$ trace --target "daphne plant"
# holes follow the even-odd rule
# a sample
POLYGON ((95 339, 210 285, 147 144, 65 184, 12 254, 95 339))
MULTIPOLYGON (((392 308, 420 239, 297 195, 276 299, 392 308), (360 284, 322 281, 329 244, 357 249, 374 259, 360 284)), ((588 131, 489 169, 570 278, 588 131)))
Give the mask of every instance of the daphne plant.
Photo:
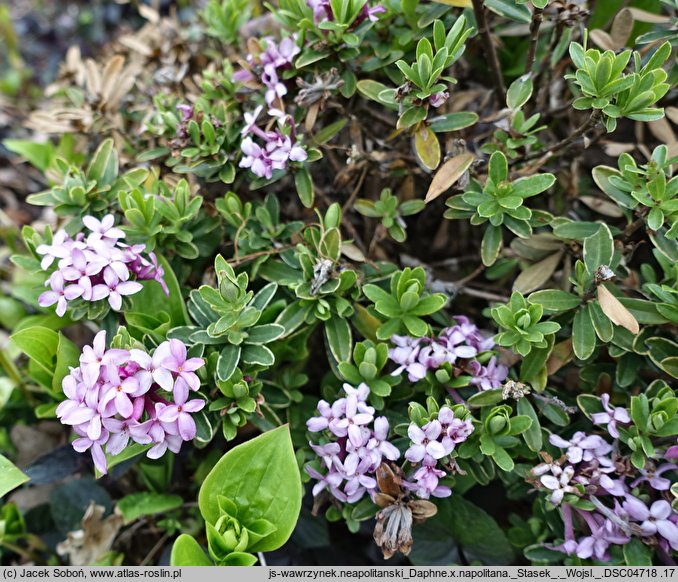
POLYGON ((555 177, 551 174, 541 174, 510 180, 507 158, 501 151, 494 152, 489 161, 487 181, 482 186, 476 181, 472 181, 464 194, 454 196, 447 201, 448 210, 444 213, 446 218, 455 219, 469 219, 471 224, 478 225, 489 222, 484 234, 481 248, 483 263, 488 266, 494 263, 500 251, 503 239, 501 226, 504 226, 519 237, 526 238, 531 234, 533 224, 538 225, 542 216, 540 212, 533 212, 524 205, 525 199, 543 193, 555 183, 555 177))

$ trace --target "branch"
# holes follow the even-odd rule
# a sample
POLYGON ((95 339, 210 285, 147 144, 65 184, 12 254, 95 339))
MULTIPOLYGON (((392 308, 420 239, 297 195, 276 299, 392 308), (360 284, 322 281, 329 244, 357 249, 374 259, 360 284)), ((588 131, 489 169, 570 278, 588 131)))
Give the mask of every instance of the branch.
POLYGON ((492 40, 485 16, 485 10, 483 4, 483 0, 473 0, 473 7, 475 16, 479 29, 479 34, 482 36, 489 59, 490 66, 496 91, 502 104, 505 100, 505 96, 506 92, 500 66, 495 47, 492 40))
POLYGON ((545 156, 550 156, 567 147, 582 136, 597 124, 601 118, 601 112, 598 110, 594 110, 586 122, 579 126, 574 132, 564 139, 550 147, 545 151, 540 151, 534 152, 514 161, 514 163, 525 162, 545 156))
POLYGON ((532 17, 530 28, 530 42, 524 73, 527 74, 531 72, 535 59, 540 27, 543 20, 543 9, 539 8, 535 8, 532 17))

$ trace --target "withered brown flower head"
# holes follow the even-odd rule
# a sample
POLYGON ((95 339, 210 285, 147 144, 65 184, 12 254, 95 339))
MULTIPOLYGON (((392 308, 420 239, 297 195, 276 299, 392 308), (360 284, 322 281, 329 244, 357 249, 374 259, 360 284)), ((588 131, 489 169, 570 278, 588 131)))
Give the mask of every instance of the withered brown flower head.
POLYGON ((382 508, 376 515, 377 522, 375 526, 373 537, 381 549, 385 559, 389 559, 398 551, 405 555, 409 554, 413 542, 412 537, 412 524, 424 521, 437 513, 437 507, 430 501, 418 499, 413 501, 401 487, 402 479, 388 464, 382 463, 376 473, 377 481, 380 492, 375 495, 375 502, 382 508))

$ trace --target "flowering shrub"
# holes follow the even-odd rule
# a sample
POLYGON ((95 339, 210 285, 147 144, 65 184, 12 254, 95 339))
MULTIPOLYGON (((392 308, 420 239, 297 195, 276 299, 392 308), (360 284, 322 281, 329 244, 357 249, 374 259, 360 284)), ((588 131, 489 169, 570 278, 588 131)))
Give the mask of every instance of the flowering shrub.
POLYGON ((674 565, 678 548, 678 220, 675 7, 667 1, 617 6, 608 2, 282 0, 264 9, 246 0, 208 0, 203 8, 160 12, 142 3, 125 4, 126 27, 91 60, 72 47, 48 90, 2 95, 10 114, 27 107, 0 154, 11 177, 0 192, 10 203, 0 211, 0 557, 3 563, 231 565, 326 563, 327 559, 354 564, 674 565), (48 496, 34 495, 30 485, 43 485, 48 496))

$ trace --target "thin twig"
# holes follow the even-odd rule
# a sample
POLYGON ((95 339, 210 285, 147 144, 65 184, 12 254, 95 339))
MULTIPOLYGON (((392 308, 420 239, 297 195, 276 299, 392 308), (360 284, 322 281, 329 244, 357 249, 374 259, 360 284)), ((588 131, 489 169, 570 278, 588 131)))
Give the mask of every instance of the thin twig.
POLYGON ((492 40, 485 14, 485 10, 483 4, 483 0, 473 0, 473 7, 475 16, 479 29, 479 33, 482 37, 489 60, 490 66, 497 95, 501 103, 504 103, 506 92, 499 62, 495 47, 492 40))
POLYGON ((369 168, 367 163, 365 164, 360 175, 356 184, 353 190, 346 201, 342 207, 342 215, 347 212, 350 208, 353 202, 361 189, 363 184, 369 168))
POLYGON ((257 258, 262 256, 278 254, 283 252, 289 249, 294 248, 294 245, 286 245, 279 248, 262 251, 255 252, 235 259, 228 260, 227 263, 232 266, 237 266, 243 263, 257 258))
POLYGON ((539 8, 535 8, 532 17, 530 28, 530 42, 524 73, 526 74, 530 73, 534 64, 539 35, 539 31, 543 18, 543 9, 539 8))
POLYGON ((566 138, 550 147, 545 151, 539 151, 528 154, 521 158, 515 159, 512 163, 516 163, 529 161, 546 156, 550 156, 564 149, 581 137, 589 130, 595 126, 601 118, 601 114, 599 110, 594 110, 588 119, 566 138))
POLYGON ((149 564, 154 557, 157 552, 163 547, 169 536, 165 533, 156 543, 151 549, 146 556, 138 566, 145 566, 149 564))

